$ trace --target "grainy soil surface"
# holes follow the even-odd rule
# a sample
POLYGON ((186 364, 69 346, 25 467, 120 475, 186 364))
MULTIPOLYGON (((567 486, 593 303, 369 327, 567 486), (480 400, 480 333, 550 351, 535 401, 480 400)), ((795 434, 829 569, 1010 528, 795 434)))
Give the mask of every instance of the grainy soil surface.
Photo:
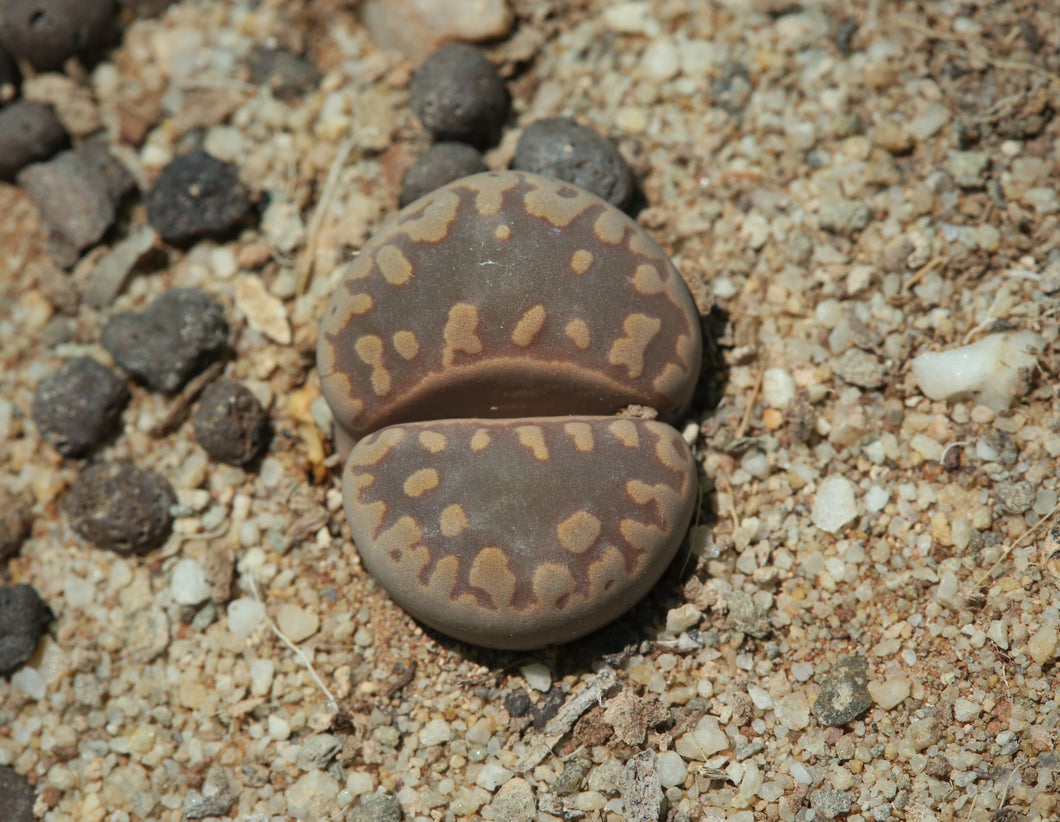
POLYGON ((105 239, 67 274, 50 267, 40 215, 19 187, 0 184, 0 490, 29 501, 30 535, 2 570, 6 583, 32 583, 56 616, 31 663, 0 683, 0 761, 29 780, 41 820, 424 820, 886 820, 1004 822, 1058 818, 1060 412, 1056 397, 1060 277, 1060 15, 1055 0, 872 2, 513 0, 514 31, 486 48, 508 80, 514 109, 489 167, 508 167, 519 131, 539 117, 569 116, 615 138, 642 186, 634 214, 676 262, 713 334, 708 371, 683 429, 703 466, 704 505, 686 547, 658 587, 624 619, 585 640, 535 653, 497 653, 460 644, 417 626, 366 574, 349 539, 313 360, 317 320, 350 255, 396 210, 402 173, 430 143, 407 106, 412 62, 374 46, 352 7, 337 0, 182 0, 154 19, 126 20, 123 41, 97 66, 34 92, 55 99, 77 141, 99 129, 145 191, 172 157, 199 148, 236 165, 257 206, 235 237, 176 248, 159 243, 112 300, 79 303, 102 253, 147 223, 142 197, 134 195, 105 239), (245 469, 212 461, 194 440, 190 418, 169 417, 177 399, 135 384, 118 433, 86 459, 130 460, 167 478, 179 498, 172 536, 142 557, 95 549, 73 532, 60 500, 87 461, 62 457, 44 442, 30 415, 35 388, 67 358, 85 354, 112 363, 99 341, 102 323, 175 287, 201 286, 223 306, 232 332, 224 376, 244 382, 270 411, 269 450, 245 469), (912 358, 1018 329, 1037 333, 1043 344, 1007 409, 993 410, 972 398, 929 400, 911 372, 912 358), (323 78, 305 93, 278 97, 248 79, 252 49, 270 41, 309 58, 323 78))

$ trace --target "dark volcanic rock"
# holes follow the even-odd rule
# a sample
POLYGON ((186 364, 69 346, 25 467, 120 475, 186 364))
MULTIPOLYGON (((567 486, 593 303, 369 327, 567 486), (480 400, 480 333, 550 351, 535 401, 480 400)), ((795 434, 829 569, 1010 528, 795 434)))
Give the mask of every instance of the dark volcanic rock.
POLYGON ((18 172, 32 163, 40 162, 49 158, 69 144, 69 136, 52 107, 41 103, 24 100, 18 100, 0 110, 0 180, 13 181, 18 172))
POLYGON ((524 130, 518 141, 512 167, 517 170, 533 172, 565 181, 591 192, 619 208, 626 208, 631 201, 635 190, 633 173, 613 142, 599 133, 568 118, 552 118, 535 121, 524 130))
POLYGON ((172 521, 169 510, 178 501, 169 483, 161 475, 125 462, 96 463, 88 466, 71 486, 63 502, 65 512, 74 531, 94 545, 123 554, 146 552, 160 545, 169 535, 172 521))
POLYGON ((201 151, 197 151, 172 160, 163 170, 146 197, 148 221, 157 229, 165 241, 173 243, 186 243, 199 237, 222 235, 231 230, 242 220, 250 206, 250 198, 240 179, 237 167, 201 151))
POLYGON ((9 675, 26 663, 33 655, 43 634, 54 615, 32 586, 25 584, 0 586, 0 676, 9 675))
POLYGON ((252 461, 260 452, 266 440, 268 424, 267 414, 255 395, 243 385, 235 381, 223 379, 212 383, 205 390, 193 419, 193 424, 196 440, 214 459, 236 465, 244 465, 252 461))
POLYGON ((227 341, 228 328, 222 308, 203 290, 196 288, 174 288, 162 295, 142 311, 121 312, 111 317, 102 331, 102 343, 119 365, 156 391, 173 392, 220 354, 227 341))
POLYGON ((41 382, 35 395, 32 413, 44 439, 65 456, 82 456, 119 426, 122 411, 131 397, 125 382, 109 369, 90 357, 75 357, 66 362, 53 374, 41 382))

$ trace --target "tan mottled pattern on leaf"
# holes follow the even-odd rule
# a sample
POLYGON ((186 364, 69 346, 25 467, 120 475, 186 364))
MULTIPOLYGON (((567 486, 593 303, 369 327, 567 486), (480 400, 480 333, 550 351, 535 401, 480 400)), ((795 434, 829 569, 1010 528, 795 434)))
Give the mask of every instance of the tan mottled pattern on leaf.
POLYGON ((566 183, 521 172, 489 172, 455 181, 403 210, 359 252, 335 292, 321 322, 317 352, 321 386, 338 425, 351 440, 389 424, 428 419, 482 417, 497 418, 565 414, 611 414, 632 403, 657 408, 661 420, 672 421, 686 407, 699 372, 702 350, 698 316, 684 281, 649 235, 625 214, 592 195, 566 183))
POLYGON ((446 420, 390 427, 363 438, 351 453, 343 480, 347 520, 366 567, 407 611, 447 634, 479 644, 508 648, 527 648, 570 639, 602 626, 633 604, 660 577, 682 541, 696 500, 696 472, 689 449, 674 428, 656 421, 592 417, 446 420))

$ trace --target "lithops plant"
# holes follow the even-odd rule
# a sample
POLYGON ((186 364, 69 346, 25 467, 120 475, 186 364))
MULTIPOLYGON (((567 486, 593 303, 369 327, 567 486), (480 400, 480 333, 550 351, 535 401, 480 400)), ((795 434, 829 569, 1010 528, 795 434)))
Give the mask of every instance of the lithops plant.
POLYGON ((365 565, 399 603, 423 622, 462 640, 500 648, 525 649, 570 640, 602 626, 630 607, 660 578, 682 541, 697 498, 693 456, 679 434, 664 422, 613 416, 631 403, 655 408, 662 420, 674 420, 687 408, 703 354, 698 318, 687 288, 669 260, 645 232, 618 209, 572 185, 523 172, 490 172, 458 180, 409 205, 367 244, 346 273, 322 318, 317 367, 342 449, 353 445, 342 480, 346 516, 365 565))
POLYGON ((405 609, 427 624, 457 638, 491 647, 521 649, 567 641, 604 625, 633 605, 661 576, 681 542, 693 510, 696 471, 689 449, 675 429, 659 422, 609 417, 555 417, 508 420, 447 420, 388 427, 361 440, 349 455, 343 479, 346 516, 366 567, 405 609))
POLYGON ((501 418, 564 414, 612 414, 633 403, 656 408, 662 420, 673 421, 688 406, 703 356, 697 314, 685 283, 664 253, 643 229, 617 208, 570 184, 523 172, 489 172, 457 180, 409 205, 364 247, 351 265, 324 313, 318 340, 318 366, 323 393, 333 411, 343 453, 351 441, 385 425, 418 420, 476 416, 501 418))

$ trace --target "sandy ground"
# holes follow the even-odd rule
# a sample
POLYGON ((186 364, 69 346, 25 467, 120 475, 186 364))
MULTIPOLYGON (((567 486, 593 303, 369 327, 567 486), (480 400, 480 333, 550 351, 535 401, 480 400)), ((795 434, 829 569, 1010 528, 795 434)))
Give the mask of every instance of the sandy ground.
MULTIPOLYGON (((1060 421, 1056 398, 1059 275, 1060 19, 1055 2, 612 2, 519 0, 516 34, 490 52, 508 71, 515 112, 490 166, 506 167, 519 129, 540 116, 568 115, 613 136, 641 179, 646 206, 637 216, 675 260, 715 333, 714 369, 686 423, 705 471, 706 513, 668 577, 626 618, 595 637, 534 654, 483 652, 422 630, 365 575, 342 521, 337 472, 327 463, 312 353, 317 319, 347 257, 395 210, 401 173, 428 142, 407 106, 408 60, 378 50, 342 3, 187 1, 128 27, 122 46, 82 81, 83 116, 101 125, 142 186, 175 154, 197 144, 234 163, 267 207, 259 224, 229 243, 201 243, 135 275, 111 306, 68 308, 91 274, 92 256, 67 279, 42 281, 43 234, 36 210, 17 188, 0 185, 0 484, 32 495, 33 533, 4 571, 9 581, 33 583, 58 616, 30 667, 0 685, 0 760, 30 779, 42 820, 181 820, 184 810, 236 820, 393 818, 359 808, 366 794, 388 795, 409 820, 941 820, 1055 820, 1058 811, 1057 507, 1060 421), (29 415, 35 386, 66 357, 85 352, 106 361, 98 330, 112 311, 139 307, 174 285, 202 285, 226 307, 236 354, 225 370, 269 402, 275 435, 265 460, 252 472, 209 462, 186 424, 162 438, 149 434, 173 400, 135 386, 122 433, 93 458, 127 458, 163 473, 178 492, 182 514, 165 546, 140 559, 97 550, 75 537, 57 504, 81 465, 45 447, 29 415), (912 357, 1019 328, 1039 334, 1045 346, 1008 410, 925 397, 910 371, 912 357), (295 102, 277 102, 240 74, 252 46, 269 38, 310 55, 325 76, 320 89, 295 102), (173 569, 188 558, 208 571, 212 597, 195 607, 177 604, 173 569), (255 600, 296 640, 296 653, 264 622, 248 637, 231 631, 231 604, 253 609, 255 600), (862 708, 840 725, 827 724, 846 698, 862 708), (318 206, 333 166, 334 196, 318 206), (310 262, 309 291, 296 288, 310 262)), ((124 212, 115 240, 146 221, 139 203, 124 212)))

